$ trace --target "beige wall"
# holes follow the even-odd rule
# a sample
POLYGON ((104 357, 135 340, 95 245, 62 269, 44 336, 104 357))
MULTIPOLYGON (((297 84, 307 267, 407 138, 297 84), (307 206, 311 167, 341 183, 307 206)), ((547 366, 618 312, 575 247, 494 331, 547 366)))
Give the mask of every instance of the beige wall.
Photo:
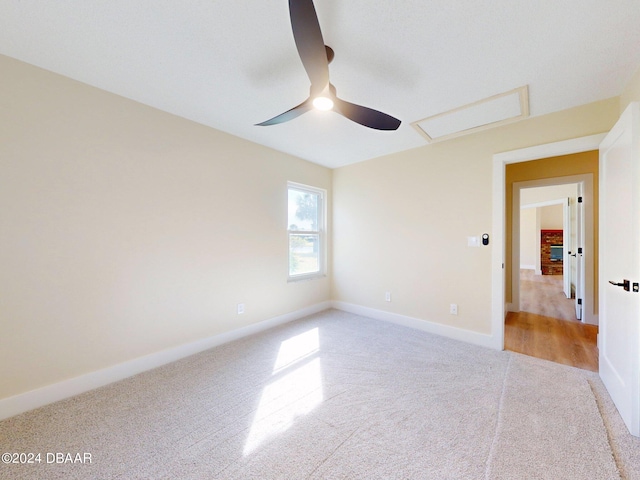
POLYGON ((540 210, 541 229, 563 230, 563 205, 555 205, 553 206, 542 207, 540 210))
POLYGON ((539 259, 540 253, 538 236, 539 238, 538 217, 538 208, 522 208, 520 215, 520 264, 521 268, 531 268, 536 269, 536 266, 539 265, 539 259))
POLYGON ((0 56, 0 329, 0 399, 178 345, 231 330, 331 299, 329 278, 287 284, 286 181, 291 180, 331 190, 332 171, 4 57, 0 56), (236 315, 236 303, 246 303, 246 314, 236 315))
POLYGON ((640 101, 640 68, 638 68, 631 80, 627 84, 620 97, 620 113, 622 113, 629 104, 634 101, 640 101))
POLYGON ((467 247, 467 237, 492 232, 492 160, 493 154, 608 131, 617 119, 619 112, 619 98, 614 98, 447 141, 349 166, 334 170, 334 261, 333 298, 337 300, 486 334, 491 333, 491 247, 467 247), (449 315, 449 303, 458 303, 459 316, 449 315), (384 291, 392 292, 392 303, 384 301, 384 291))

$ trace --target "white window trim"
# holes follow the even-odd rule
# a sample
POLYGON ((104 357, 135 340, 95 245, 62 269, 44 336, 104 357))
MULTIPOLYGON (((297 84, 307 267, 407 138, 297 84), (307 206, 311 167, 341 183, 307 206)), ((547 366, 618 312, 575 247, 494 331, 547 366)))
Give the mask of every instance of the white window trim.
POLYGON ((318 212, 318 231, 302 231, 298 232, 289 230, 288 217, 287 218, 287 236, 286 240, 287 250, 287 282, 293 282, 321 278, 326 276, 327 266, 327 248, 326 244, 327 216, 327 190, 304 184, 293 182, 287 182, 287 196, 290 188, 315 194, 319 196, 321 207, 318 212), (318 235, 319 243, 319 271, 317 272, 293 275, 290 274, 290 233, 296 233, 318 235))

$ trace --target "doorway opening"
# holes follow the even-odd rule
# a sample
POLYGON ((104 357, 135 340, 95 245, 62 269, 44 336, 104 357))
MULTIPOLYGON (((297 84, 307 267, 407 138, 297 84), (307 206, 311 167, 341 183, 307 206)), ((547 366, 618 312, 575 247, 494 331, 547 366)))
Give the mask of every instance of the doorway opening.
MULTIPOLYGON (((563 177, 565 181, 555 183, 575 183, 581 181, 567 178, 576 175, 592 174, 592 198, 597 201, 598 179, 597 175, 598 155, 598 147, 604 135, 590 136, 507 152, 494 155, 494 189, 493 216, 495 228, 492 255, 493 260, 492 271, 492 336, 498 348, 505 348, 505 322, 507 312, 514 309, 514 304, 519 305, 520 299, 513 296, 514 291, 519 298, 519 281, 516 289, 513 288, 514 269, 519 277, 520 269, 520 261, 512 262, 513 247, 512 243, 513 225, 512 218, 513 210, 513 183, 537 180, 539 181, 563 177), (507 179, 507 167, 513 164, 523 164, 523 171, 528 170, 528 175, 522 175, 507 179), (581 161, 573 157, 581 153, 590 153, 592 161, 581 161)), ((585 258, 585 268, 591 267, 591 273, 585 272, 585 288, 588 293, 583 300, 583 322, 572 322, 577 328, 597 327, 597 284, 595 280, 597 273, 597 235, 590 249, 591 255, 585 258)), ((551 342, 537 342, 552 352, 560 344, 570 343, 563 337, 551 342)), ((585 225, 586 230, 597 231, 597 204, 593 206, 591 226, 585 225)), ((530 330, 523 330, 520 335, 526 340, 535 333, 530 330)), ((595 332, 591 343, 595 344, 595 332)), ((519 216, 519 207, 515 214, 519 216)))
MULTIPOLYGON (((513 312, 526 311, 564 320, 578 320, 588 324, 598 325, 595 310, 595 265, 597 232, 595 231, 594 212, 598 204, 594 196, 593 173, 586 174, 512 182, 511 237, 511 300, 506 309, 513 312), (526 302, 521 292, 521 279, 524 275, 532 281, 526 285, 548 290, 549 295, 533 295, 534 299, 540 297, 536 303, 526 302), (526 275, 526 270, 533 270, 534 275, 526 275), (557 284, 556 295, 550 295, 557 284)), ((558 159, 557 161, 574 161, 575 159, 558 159)))
POLYGON ((519 207, 520 211, 519 232, 519 275, 513 277, 513 281, 519 283, 511 288, 519 293, 519 303, 514 310, 532 313, 558 319, 570 321, 582 321, 581 292, 582 279, 579 274, 584 270, 579 264, 584 258, 578 250, 583 241, 583 233, 580 226, 584 224, 582 216, 580 188, 581 184, 577 183, 559 185, 521 188, 519 207))
POLYGON ((505 349, 593 371, 598 371, 597 336, 597 320, 593 315, 593 283, 586 288, 586 277, 593 279, 593 261, 596 235, 593 219, 593 174, 577 175, 512 183, 513 193, 511 249, 512 280, 512 300, 508 307, 509 312, 505 324, 505 349))

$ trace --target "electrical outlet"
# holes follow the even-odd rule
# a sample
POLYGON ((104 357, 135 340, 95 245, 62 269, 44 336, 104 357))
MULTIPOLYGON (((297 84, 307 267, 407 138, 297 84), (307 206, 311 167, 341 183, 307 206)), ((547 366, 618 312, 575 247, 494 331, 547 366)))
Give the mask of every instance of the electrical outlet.
POLYGON ((237 314, 243 314, 245 311, 245 304, 241 303, 239 304, 237 304, 237 314))
POLYGON ((385 301, 390 302, 391 302, 391 292, 385 292, 385 301))
POLYGON ((457 315, 458 313, 458 308, 457 304, 450 304, 450 314, 453 315, 457 315))

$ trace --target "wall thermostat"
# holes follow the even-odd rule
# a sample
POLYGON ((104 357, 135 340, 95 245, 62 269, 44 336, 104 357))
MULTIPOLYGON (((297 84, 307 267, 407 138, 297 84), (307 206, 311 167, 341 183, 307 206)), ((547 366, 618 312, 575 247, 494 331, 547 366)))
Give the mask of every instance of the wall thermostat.
POLYGON ((482 244, 486 246, 487 245, 489 244, 489 235, 485 233, 485 234, 482 235, 482 244))

